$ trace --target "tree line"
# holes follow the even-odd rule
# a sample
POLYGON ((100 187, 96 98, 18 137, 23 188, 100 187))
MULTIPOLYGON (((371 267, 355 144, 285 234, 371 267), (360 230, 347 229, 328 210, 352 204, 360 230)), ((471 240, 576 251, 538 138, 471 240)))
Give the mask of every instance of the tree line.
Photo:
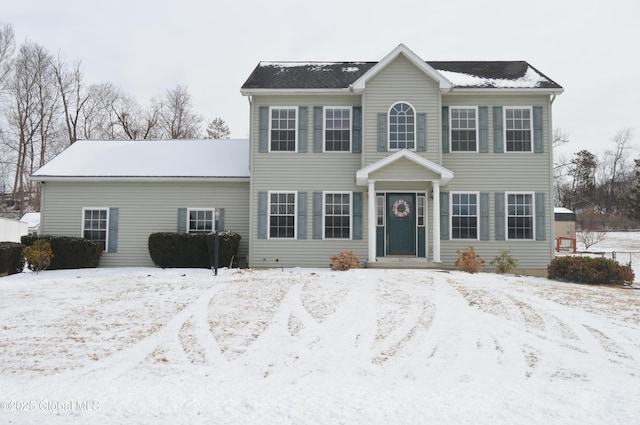
POLYGON ((187 86, 178 85, 151 99, 147 105, 142 105, 133 97, 112 83, 87 83, 84 78, 81 60, 70 63, 59 55, 53 55, 42 46, 29 40, 17 45, 12 24, 0 25, 0 193, 3 201, 12 203, 20 213, 32 208, 39 209, 39 190, 27 177, 77 140, 155 140, 166 139, 229 138, 230 131, 222 118, 213 118, 203 132, 203 116, 195 111, 187 86))
MULTIPOLYGON (((624 229, 635 228, 640 220, 640 158, 634 159, 633 133, 632 129, 626 128, 616 132, 611 141, 610 147, 599 156, 586 149, 576 152, 570 157, 556 156, 554 163, 554 183, 555 205, 568 208, 578 214, 578 226, 589 229, 624 229)), ((554 134, 554 147, 568 142, 569 136, 559 129, 554 134)))

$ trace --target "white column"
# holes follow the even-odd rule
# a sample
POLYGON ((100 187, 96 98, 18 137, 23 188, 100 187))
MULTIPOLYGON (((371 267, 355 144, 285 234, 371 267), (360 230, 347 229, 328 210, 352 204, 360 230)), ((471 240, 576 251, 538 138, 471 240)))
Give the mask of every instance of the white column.
POLYGON ((432 261, 437 263, 441 262, 440 257, 440 187, 439 182, 433 182, 432 192, 433 194, 433 214, 432 221, 433 225, 432 234, 433 245, 432 254, 433 254, 432 261))
POLYGON ((376 262, 376 233, 377 215, 376 202, 375 181, 371 179, 368 183, 368 262, 376 262))

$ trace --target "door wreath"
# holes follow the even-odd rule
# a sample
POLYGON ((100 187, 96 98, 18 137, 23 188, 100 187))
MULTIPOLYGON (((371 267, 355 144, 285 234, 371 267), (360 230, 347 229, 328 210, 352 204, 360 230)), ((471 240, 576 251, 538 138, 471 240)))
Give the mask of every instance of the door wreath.
POLYGON ((392 211, 395 216, 400 218, 404 218, 410 214, 410 207, 408 203, 408 202, 403 199, 400 199, 395 202, 394 203, 392 207, 392 211))

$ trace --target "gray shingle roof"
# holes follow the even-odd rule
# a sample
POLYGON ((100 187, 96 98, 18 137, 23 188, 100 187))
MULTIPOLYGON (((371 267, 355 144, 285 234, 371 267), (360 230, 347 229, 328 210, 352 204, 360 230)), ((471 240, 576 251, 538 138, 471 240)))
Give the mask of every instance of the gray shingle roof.
MULTIPOLYGON (((241 88, 246 90, 255 89, 346 89, 374 66, 378 62, 260 62, 241 88)), ((426 63, 450 80, 455 88, 524 88, 561 89, 561 86, 524 61, 427 61, 426 63)))

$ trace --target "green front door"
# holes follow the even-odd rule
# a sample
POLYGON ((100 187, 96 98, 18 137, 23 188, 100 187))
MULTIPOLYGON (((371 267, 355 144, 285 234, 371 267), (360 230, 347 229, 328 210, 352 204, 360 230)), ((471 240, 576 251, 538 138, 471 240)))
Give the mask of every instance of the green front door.
POLYGON ((387 220, 386 227, 387 246, 386 255, 416 255, 416 241, 415 243, 416 231, 415 194, 387 194, 386 203, 387 220))

